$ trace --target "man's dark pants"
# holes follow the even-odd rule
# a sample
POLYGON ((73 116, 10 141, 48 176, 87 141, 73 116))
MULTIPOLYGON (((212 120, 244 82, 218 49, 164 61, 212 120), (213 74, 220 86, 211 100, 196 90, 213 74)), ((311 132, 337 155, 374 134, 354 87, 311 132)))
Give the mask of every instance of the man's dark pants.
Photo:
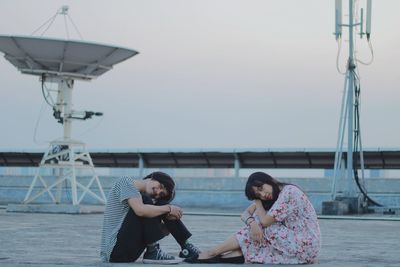
MULTIPOLYGON (((163 216, 151 218, 140 217, 136 215, 132 209, 130 208, 128 213, 125 218, 118 233, 116 245, 114 247, 110 258, 110 262, 132 262, 138 259, 148 244, 151 244, 161 239, 165 236, 162 229, 162 222, 181 247, 191 235, 191 234, 180 220, 168 220, 163 216)), ((154 204, 150 197, 142 194, 143 203, 145 204, 158 205, 166 204, 161 202, 154 204)))

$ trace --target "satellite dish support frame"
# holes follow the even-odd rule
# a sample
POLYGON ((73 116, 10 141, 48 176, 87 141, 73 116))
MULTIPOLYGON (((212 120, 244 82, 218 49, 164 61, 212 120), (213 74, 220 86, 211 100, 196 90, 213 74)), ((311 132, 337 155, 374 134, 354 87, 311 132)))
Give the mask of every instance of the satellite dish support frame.
POLYGON ((98 177, 94 169, 94 165, 90 155, 86 147, 85 143, 71 139, 73 115, 72 102, 72 93, 74 81, 71 77, 65 76, 51 76, 42 78, 50 82, 54 82, 58 84, 58 90, 56 108, 64 114, 63 121, 63 140, 56 140, 51 142, 40 163, 37 171, 23 202, 24 204, 28 204, 44 194, 47 193, 55 204, 61 204, 62 188, 62 183, 67 180, 70 184, 72 205, 79 205, 83 199, 88 194, 104 205, 106 202, 106 198, 98 177), (91 178, 85 187, 77 178, 77 169, 88 169, 91 173, 91 178), (41 173, 45 170, 51 170, 54 175, 59 176, 54 182, 47 184, 41 173), (44 188, 33 196, 32 194, 38 180, 44 188), (94 182, 98 185, 98 195, 90 189, 94 182), (83 191, 78 199, 78 187, 83 191), (51 190, 56 187, 56 197, 51 190))

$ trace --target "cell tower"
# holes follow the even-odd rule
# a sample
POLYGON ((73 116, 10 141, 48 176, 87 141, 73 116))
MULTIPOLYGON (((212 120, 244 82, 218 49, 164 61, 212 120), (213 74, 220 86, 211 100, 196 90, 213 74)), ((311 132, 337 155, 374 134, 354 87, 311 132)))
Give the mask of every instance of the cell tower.
MULTIPOLYGON (((108 71, 116 64, 139 53, 130 49, 107 45, 78 41, 45 38, 41 37, 54 21, 57 15, 63 15, 65 23, 68 15, 68 6, 63 6, 57 13, 38 29, 46 28, 40 37, 24 36, 0 36, 0 52, 4 53, 5 58, 18 69, 21 73, 39 76, 42 87, 42 93, 46 101, 52 108, 55 119, 63 125, 63 137, 51 142, 41 161, 36 174, 25 197, 23 204, 30 204, 41 196, 47 193, 54 204, 62 203, 61 196, 64 183, 66 191, 70 191, 72 206, 78 206, 87 195, 104 204, 106 199, 98 177, 94 169, 93 163, 85 143, 72 139, 72 121, 89 119, 93 116, 101 116, 102 112, 84 111, 73 110, 72 95, 75 80, 90 81, 108 71), (77 170, 86 170, 86 177, 77 177, 77 170), (52 83, 57 85, 57 89, 50 90, 46 87, 46 83, 52 83), (50 175, 50 179, 45 178, 50 175)), ((67 24, 65 24, 67 35, 69 37, 67 24)), ((18 209, 13 211, 25 211, 18 209)))
POLYGON ((358 1, 352 0, 348 0, 348 23, 342 22, 342 0, 335 0, 335 35, 336 39, 340 44, 342 37, 342 31, 343 27, 348 28, 348 57, 345 75, 344 89, 342 101, 337 143, 335 155, 334 172, 332 181, 331 196, 332 200, 345 199, 350 203, 350 209, 354 212, 359 212, 361 207, 366 207, 369 203, 378 204, 368 197, 364 184, 364 163, 360 124, 360 81, 357 69, 357 63, 360 62, 355 55, 355 39, 358 33, 360 39, 365 36, 370 47, 373 56, 372 47, 370 42, 371 26, 371 16, 372 0, 366 0, 366 16, 364 19, 364 8, 361 8, 359 18, 355 6, 358 1), (338 198, 336 185, 339 178, 347 181, 347 186, 344 187, 343 196, 338 198), (344 143, 346 130, 347 128, 347 154, 344 153, 344 143), (358 169, 361 169, 361 179, 358 175, 358 169), (356 184, 361 192, 356 192, 356 184))

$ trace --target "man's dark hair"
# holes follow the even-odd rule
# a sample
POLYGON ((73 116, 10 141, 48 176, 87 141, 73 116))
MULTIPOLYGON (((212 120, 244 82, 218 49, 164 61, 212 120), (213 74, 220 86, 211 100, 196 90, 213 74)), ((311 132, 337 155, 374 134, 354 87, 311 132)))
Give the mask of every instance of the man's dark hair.
POLYGON ((161 198, 157 200, 157 202, 160 200, 167 203, 171 202, 174 199, 175 195, 175 183, 171 177, 167 174, 163 172, 153 172, 143 178, 144 179, 152 179, 156 181, 157 181, 164 186, 168 193, 167 196, 161 198))

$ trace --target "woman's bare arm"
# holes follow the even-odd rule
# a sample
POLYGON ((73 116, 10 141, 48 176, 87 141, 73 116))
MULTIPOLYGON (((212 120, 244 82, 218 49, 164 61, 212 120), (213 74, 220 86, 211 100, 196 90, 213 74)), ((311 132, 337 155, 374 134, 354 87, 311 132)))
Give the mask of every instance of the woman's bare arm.
POLYGON ((252 217, 256 209, 256 206, 254 202, 253 204, 252 204, 247 208, 246 209, 241 215, 241 219, 245 224, 250 216, 251 217, 252 217))
POLYGON ((275 222, 275 219, 267 214, 267 213, 262 204, 261 200, 255 200, 256 212, 256 213, 258 216, 263 227, 265 228, 271 225, 275 222))

